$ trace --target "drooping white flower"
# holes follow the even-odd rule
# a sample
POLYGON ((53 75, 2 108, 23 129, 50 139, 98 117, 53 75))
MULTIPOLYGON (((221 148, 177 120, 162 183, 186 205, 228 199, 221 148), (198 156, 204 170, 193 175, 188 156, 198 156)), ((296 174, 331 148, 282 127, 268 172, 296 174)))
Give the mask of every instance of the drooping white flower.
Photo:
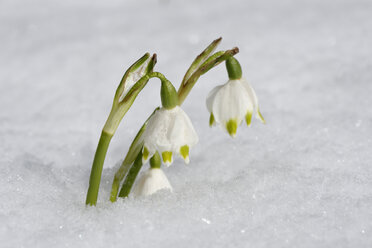
POLYGON ((169 190, 172 192, 173 191, 172 187, 169 182, 163 171, 159 168, 151 168, 141 175, 134 187, 133 191, 134 195, 139 196, 147 196, 155 193, 160 190, 165 189, 169 190))
POLYGON ((226 84, 215 87, 209 94, 206 101, 207 107, 210 113, 210 124, 211 126, 216 123, 222 125, 232 137, 235 137, 237 128, 245 118, 248 127, 251 123, 251 119, 253 114, 265 124, 265 121, 259 110, 257 97, 255 92, 246 79, 242 78, 242 72, 240 64, 234 57, 231 57, 226 60, 226 68, 229 76, 229 80, 226 84))
POLYGON ((210 126, 216 123, 222 125, 232 137, 235 137, 237 128, 245 118, 248 127, 251 123, 251 119, 253 114, 265 124, 265 121, 259 110, 257 97, 255 92, 246 79, 242 78, 239 79, 229 80, 226 84, 215 87, 209 94, 206 102, 208 111, 211 113, 210 120, 210 126))
POLYGON ((198 142, 198 137, 190 120, 186 113, 178 106, 169 109, 163 107, 156 111, 153 116, 149 120, 146 129, 143 135, 144 142, 143 155, 143 162, 145 162, 157 151, 161 154, 164 163, 169 166, 173 161, 173 154, 179 154, 184 159, 186 163, 189 163, 189 149, 198 142))

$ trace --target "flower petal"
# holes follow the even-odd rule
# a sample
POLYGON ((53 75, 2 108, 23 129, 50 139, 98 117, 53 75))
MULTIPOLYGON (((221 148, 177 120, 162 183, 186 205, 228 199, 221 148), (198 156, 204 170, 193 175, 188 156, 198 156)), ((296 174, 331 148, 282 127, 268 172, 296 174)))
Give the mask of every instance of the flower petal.
MULTIPOLYGON (((198 142, 198 137, 188 116, 179 106, 177 106, 169 110, 162 108, 155 113, 148 123, 144 135, 144 144, 150 153, 154 154, 157 150, 162 155, 163 161, 166 165, 170 165, 172 162, 172 154, 179 154, 181 147, 186 145, 189 149, 198 142)), ((186 163, 188 158, 184 157, 186 163)))
POLYGON ((212 112, 213 105, 214 99, 217 93, 224 85, 221 85, 217 86, 211 90, 207 97, 206 102, 207 108, 209 112, 212 112))
POLYGON ((225 123, 232 119, 236 119, 238 126, 244 118, 247 111, 250 105, 249 97, 247 93, 244 89, 239 80, 229 80, 220 91, 216 94, 214 103, 213 104, 213 112, 216 123, 225 123))

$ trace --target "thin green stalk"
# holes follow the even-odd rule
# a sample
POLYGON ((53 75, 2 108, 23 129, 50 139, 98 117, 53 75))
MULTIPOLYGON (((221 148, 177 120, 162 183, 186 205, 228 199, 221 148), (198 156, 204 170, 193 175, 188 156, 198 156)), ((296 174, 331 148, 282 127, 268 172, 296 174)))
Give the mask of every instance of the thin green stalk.
POLYGON ((137 157, 129 171, 127 176, 126 177, 122 187, 119 193, 119 197, 126 197, 128 196, 130 192, 134 182, 142 166, 142 150, 138 153, 137 157))
POLYGON ((89 185, 88 191, 86 199, 86 204, 89 205, 96 205, 101 178, 102 171, 103 165, 108 148, 112 137, 112 134, 110 134, 104 131, 102 131, 100 139, 97 148, 94 159, 90 176, 89 185))

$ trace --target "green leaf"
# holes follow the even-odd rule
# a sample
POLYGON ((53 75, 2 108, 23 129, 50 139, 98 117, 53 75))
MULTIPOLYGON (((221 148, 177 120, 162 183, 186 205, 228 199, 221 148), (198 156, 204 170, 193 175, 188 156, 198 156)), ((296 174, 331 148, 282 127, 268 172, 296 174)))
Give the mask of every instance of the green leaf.
POLYGON ((185 75, 181 84, 182 86, 190 77, 200 66, 218 46, 222 39, 222 37, 220 37, 212 42, 202 53, 197 56, 190 66, 185 75))
POLYGON ((137 70, 137 69, 147 61, 150 56, 150 54, 149 53, 145 53, 144 55, 129 67, 123 76, 119 85, 116 91, 114 99, 114 104, 118 103, 121 96, 123 92, 125 87, 126 81, 130 73, 137 70))
POLYGON ((233 56, 239 52, 239 49, 236 47, 230 50, 217 52, 205 61, 190 77, 187 81, 182 84, 181 85, 178 91, 179 101, 179 105, 181 105, 195 84, 199 78, 200 76, 204 74, 217 65, 223 61, 233 56))

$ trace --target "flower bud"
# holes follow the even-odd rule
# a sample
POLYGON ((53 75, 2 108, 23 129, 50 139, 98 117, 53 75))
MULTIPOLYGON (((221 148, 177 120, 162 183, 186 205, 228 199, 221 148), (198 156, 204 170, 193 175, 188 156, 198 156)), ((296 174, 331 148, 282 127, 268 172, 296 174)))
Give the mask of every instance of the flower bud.
POLYGON ((150 160, 150 164, 151 168, 160 168, 161 166, 161 160, 160 156, 158 152, 156 152, 152 157, 150 160))
POLYGON ((178 105, 178 97, 176 89, 174 87, 171 82, 165 79, 161 81, 161 98, 162 106, 166 109, 172 109, 178 105))
POLYGON ((226 63, 226 67, 228 74, 230 80, 236 80, 241 78, 242 76, 242 70, 240 64, 234 57, 230 57, 230 58, 226 60, 225 65, 226 63))

